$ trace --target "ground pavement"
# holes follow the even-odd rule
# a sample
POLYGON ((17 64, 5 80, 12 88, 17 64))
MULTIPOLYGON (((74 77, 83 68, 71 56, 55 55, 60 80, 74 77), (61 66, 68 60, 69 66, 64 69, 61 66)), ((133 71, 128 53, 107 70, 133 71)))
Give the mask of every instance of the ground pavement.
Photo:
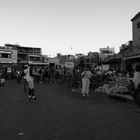
POLYGON ((36 84, 35 91, 39 103, 32 103, 27 102, 27 93, 23 93, 23 83, 17 83, 13 80, 7 80, 5 87, 0 87, 0 140, 140 140, 140 114, 133 111, 135 106, 134 104, 124 102, 117 100, 110 99, 103 95, 95 94, 91 89, 90 97, 86 99, 82 99, 80 95, 73 95, 70 88, 66 84, 58 85, 50 85, 44 84, 42 85, 36 84))

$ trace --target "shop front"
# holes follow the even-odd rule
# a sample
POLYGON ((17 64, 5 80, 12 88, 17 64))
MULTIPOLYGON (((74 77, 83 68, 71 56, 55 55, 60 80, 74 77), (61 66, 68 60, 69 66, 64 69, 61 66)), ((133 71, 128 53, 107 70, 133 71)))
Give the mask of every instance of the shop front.
POLYGON ((131 73, 133 73, 135 68, 135 65, 138 63, 140 63, 140 53, 139 55, 135 55, 127 57, 124 58, 125 62, 125 64, 126 70, 130 72, 131 73))
POLYGON ((109 70, 114 71, 122 71, 121 68, 122 63, 122 59, 119 57, 111 57, 102 62, 102 65, 108 65, 109 69, 109 70))

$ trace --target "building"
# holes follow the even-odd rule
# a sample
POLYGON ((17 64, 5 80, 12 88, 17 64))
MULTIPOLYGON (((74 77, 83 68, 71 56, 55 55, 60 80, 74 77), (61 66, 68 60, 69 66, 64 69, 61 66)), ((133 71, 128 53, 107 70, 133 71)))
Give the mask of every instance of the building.
MULTIPOLYGON (((138 13, 131 19, 132 23, 132 41, 129 41, 121 45, 120 49, 120 53, 119 51, 118 55, 115 55, 111 57, 108 57, 106 60, 103 55, 100 55, 101 60, 105 59, 104 60, 104 62, 110 64, 110 66, 114 66, 111 68, 115 67, 114 68, 116 67, 122 71, 126 72, 127 71, 132 72, 134 70, 135 64, 140 62, 140 12, 138 13)), ((102 52, 106 52, 106 56, 107 55, 109 54, 105 51, 102 52)))
POLYGON ((81 53, 77 53, 76 55, 75 53, 75 58, 79 58, 84 56, 85 55, 81 53))
POLYGON ((123 55, 125 68, 127 71, 131 71, 132 72, 134 70, 135 64, 140 62, 140 12, 138 13, 131 19, 132 25, 132 41, 130 41, 126 44, 123 44, 121 47, 120 53, 123 55))
MULTIPOLYGON (((114 48, 108 48, 110 47, 105 48, 101 48, 100 51, 100 55, 99 53, 100 58, 100 62, 101 68, 103 71, 105 67, 105 69, 107 68, 109 70, 122 71, 126 70, 124 68, 124 51, 123 51, 124 49, 126 53, 126 49, 129 47, 127 45, 123 44, 120 48, 121 52, 120 50, 121 53, 116 54, 114 48)), ((132 44, 132 40, 131 42, 128 43, 132 44)), ((132 49, 132 46, 131 47, 132 49)))
POLYGON ((95 63, 98 64, 99 62, 99 53, 97 52, 89 52, 88 55, 90 57, 90 61, 91 63, 95 63))
POLYGON ((125 43, 120 46, 120 50, 119 54, 121 58, 121 71, 132 71, 132 65, 129 60, 128 57, 129 59, 129 57, 134 55, 133 48, 133 42, 131 41, 129 41, 125 43))
POLYGON ((15 50, 17 50, 17 63, 20 64, 27 64, 38 63, 42 63, 42 57, 43 57, 42 55, 41 48, 29 47, 24 47, 19 45, 9 44, 5 44, 5 46, 15 50))
POLYGON ((113 70, 118 71, 122 71, 123 70, 122 67, 122 58, 120 54, 115 54, 111 55, 104 59, 105 60, 101 62, 103 63, 100 64, 102 64, 102 68, 105 67, 105 68, 108 67, 108 70, 112 70, 113 72, 113 70))
POLYGON ((135 54, 139 54, 140 52, 140 12, 137 14, 131 19, 132 23, 132 32, 133 46, 133 52, 134 50, 135 54))
POLYGON ((61 65, 65 66, 65 63, 68 62, 73 62, 73 64, 75 60, 75 56, 73 55, 68 55, 70 54, 66 55, 57 54, 57 59, 59 59, 59 65, 61 65))
POLYGON ((111 55, 115 53, 115 51, 114 47, 109 47, 109 46, 106 48, 100 48, 100 53, 103 54, 107 55, 111 55))
POLYGON ((49 58, 47 59, 47 63, 50 63, 48 64, 53 63, 55 65, 59 65, 59 59, 55 57, 53 58, 49 58))
POLYGON ((99 55, 100 61, 104 61, 107 57, 112 55, 116 52, 115 51, 114 47, 110 48, 112 47, 107 47, 105 48, 100 48, 100 52, 99 55))
POLYGON ((9 47, 4 46, 0 46, 0 75, 1 75, 3 70, 4 70, 6 75, 5 74, 6 77, 4 78, 11 78, 13 73, 12 70, 13 72, 12 68, 17 64, 17 50, 13 49, 12 49, 9 47))
POLYGON ((0 63, 3 64, 8 64, 17 63, 17 50, 9 48, 4 46, 0 46, 0 63))
POLYGON ((81 67, 88 66, 86 67, 91 67, 92 65, 92 67, 96 66, 99 62, 99 53, 97 52, 90 52, 86 55, 84 55, 80 53, 75 55, 75 65, 81 67))

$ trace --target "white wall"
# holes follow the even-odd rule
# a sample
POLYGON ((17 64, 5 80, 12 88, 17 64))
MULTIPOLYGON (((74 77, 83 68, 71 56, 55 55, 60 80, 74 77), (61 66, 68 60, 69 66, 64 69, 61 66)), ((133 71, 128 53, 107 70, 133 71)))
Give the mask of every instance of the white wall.
POLYGON ((8 52, 6 51, 11 52, 11 58, 0 58, 0 62, 3 63, 17 63, 17 50, 11 50, 7 49, 9 50, 5 49, 7 50, 3 49, 0 49, 1 51, 5 51, 8 52))

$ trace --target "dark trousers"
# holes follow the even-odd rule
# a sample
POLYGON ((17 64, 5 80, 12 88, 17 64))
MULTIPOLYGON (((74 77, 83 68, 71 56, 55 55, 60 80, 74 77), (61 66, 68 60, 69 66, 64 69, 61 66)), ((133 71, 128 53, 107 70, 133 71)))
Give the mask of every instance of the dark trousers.
POLYGON ((28 91, 29 96, 33 97, 34 95, 35 97, 34 90, 35 89, 32 89, 28 88, 29 92, 28 91))
POLYGON ((28 83, 26 79, 24 79, 24 92, 27 92, 28 87, 28 83))

